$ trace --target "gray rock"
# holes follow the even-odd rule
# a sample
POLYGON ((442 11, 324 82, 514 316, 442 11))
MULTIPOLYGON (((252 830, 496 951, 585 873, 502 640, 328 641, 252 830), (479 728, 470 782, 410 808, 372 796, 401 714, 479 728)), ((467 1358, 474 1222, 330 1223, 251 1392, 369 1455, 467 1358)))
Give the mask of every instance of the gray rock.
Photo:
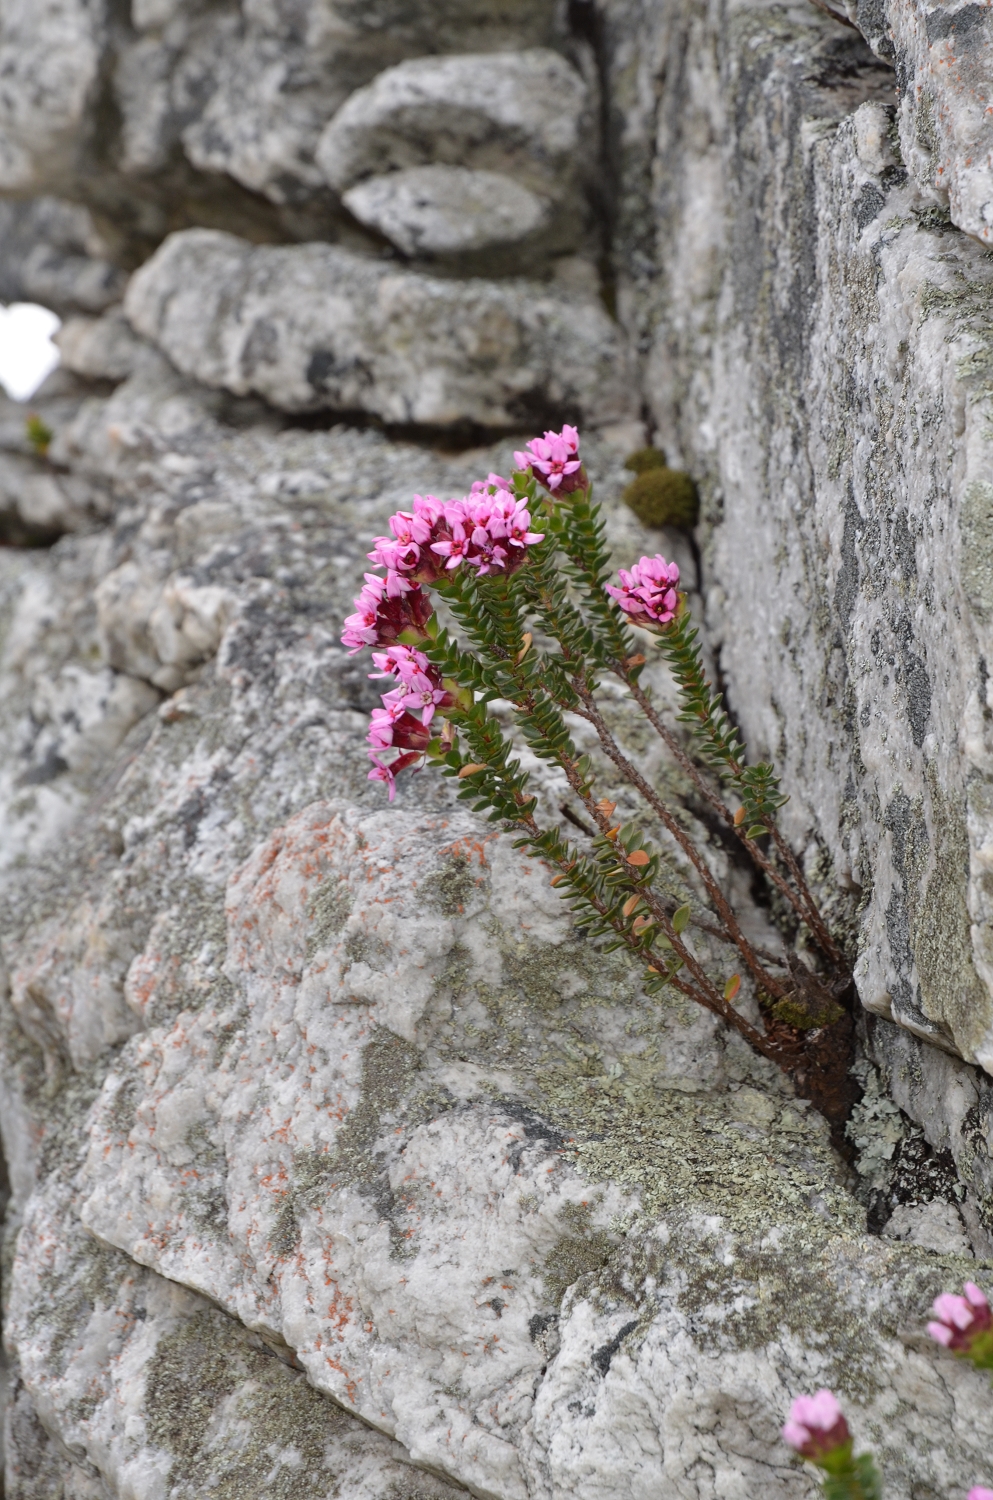
POLYGON ((928 0, 860 0, 856 6, 849 1, 848 10, 876 52, 895 67, 899 99, 899 133, 903 159, 919 187, 948 208, 953 223, 986 244, 993 242, 993 121, 987 107, 993 56, 993 21, 986 6, 962 0, 950 5, 928 0))
POLYGON ((109 260, 107 250, 95 228, 90 214, 84 208, 50 197, 24 201, 0 201, 0 302, 36 301, 60 314, 101 312, 121 297, 126 279, 124 273, 109 260))
POLYGON ((105 8, 100 0, 41 0, 36 4, 6 0, 0 15, 0 75, 5 81, 0 97, 0 192, 26 193, 65 189, 79 164, 91 127, 106 34, 105 8))
POLYGON ((17 1287, 8 1312, 8 1336, 19 1350, 15 1396, 9 1422, 6 1493, 19 1500, 66 1500, 126 1493, 138 1500, 190 1500, 212 1490, 253 1500, 289 1492, 298 1500, 329 1500, 343 1492, 360 1500, 456 1500, 465 1493, 412 1466, 400 1446, 363 1425, 312 1389, 284 1346, 272 1346, 199 1297, 99 1244, 78 1224, 71 1192, 55 1184, 34 1199, 20 1235, 17 1287))
MULTIPOLYGON (((6 1332, 16 1370, 11 1429, 49 1434, 34 1460, 52 1488, 185 1497, 233 1483, 240 1444, 265 1441, 268 1473, 296 1448, 300 1487, 325 1464, 360 1494, 385 1495, 406 1455, 479 1493, 503 1496, 713 1494, 696 1476, 718 1472, 722 1491, 804 1497, 811 1487, 776 1440, 791 1395, 822 1381, 841 1389, 858 1438, 880 1447, 897 1500, 926 1484, 940 1494, 980 1468, 993 1436, 985 1378, 895 1328, 919 1326, 934 1291, 976 1264, 868 1236, 822 1125, 775 1073, 697 1014, 645 1000, 625 961, 579 944, 544 871, 454 806, 438 779, 405 785, 391 810, 365 780, 364 721, 373 688, 335 641, 371 533, 416 484, 458 494, 475 474, 505 467, 513 444, 451 458, 342 427, 328 433, 220 426, 218 399, 153 361, 79 413, 61 441, 75 472, 113 474, 118 505, 102 536, 66 537, 49 554, 2 555, 4 767, 21 752, 29 693, 60 719, 59 684, 89 663, 114 680, 97 602, 110 592, 125 613, 177 577, 237 599, 216 651, 117 744, 113 770, 80 758, 47 781, 1 791, 5 851, 28 847, 31 859, 6 876, 4 948, 14 1005, 1 1007, 0 1115, 20 1217, 6 1332), (364 1434, 330 1399, 386 1434, 364 1434), (129 595, 121 575, 130 566, 144 579, 129 595), (184 1423, 172 1422, 182 1378, 184 1423)), ((659 544, 622 507, 608 506, 611 535, 626 557, 659 544)), ((622 479, 615 454, 590 441, 588 459, 608 499, 622 479)), ((153 671, 154 636, 121 629, 121 649, 146 650, 153 671)), ((545 816, 562 800, 553 778, 538 781, 545 816)), ((673 773, 660 755, 648 763, 661 786, 673 773)), ((413 1491, 441 1497, 435 1480, 414 1478, 413 1491)))
POLYGON ((172 228, 201 223, 278 241, 333 236, 350 231, 313 162, 320 132, 351 91, 401 59, 437 50, 484 52, 566 43, 568 36, 561 5, 554 0, 430 4, 420 0, 379 0, 370 6, 312 0, 292 8, 270 3, 221 8, 159 0, 135 4, 131 26, 109 24, 103 3, 45 0, 39 8, 8 0, 0 17, 0 70, 5 81, 0 107, 0 192, 58 192, 95 206, 115 224, 124 258, 135 264, 172 228))
POLYGON ((574 203, 577 185, 589 174, 595 152, 591 94, 582 76, 560 55, 544 48, 517 53, 417 58, 380 73, 372 83, 352 94, 328 125, 318 147, 317 160, 331 185, 341 192, 366 178, 434 163, 504 173, 537 192, 574 203))
POLYGON ((491 427, 512 426, 553 413, 577 412, 593 423, 609 423, 633 414, 634 398, 620 332, 594 298, 581 299, 551 284, 436 279, 322 244, 285 248, 254 247, 231 236, 204 230, 173 235, 129 283, 125 307, 135 329, 158 345, 181 370, 238 394, 256 393, 284 410, 348 409, 368 412, 388 422, 438 425, 471 422, 491 427))
POLYGON ((503 174, 438 164, 394 172, 364 180, 343 193, 344 205, 364 224, 382 234, 409 256, 450 256, 535 239, 537 233, 549 225, 551 204, 503 174))

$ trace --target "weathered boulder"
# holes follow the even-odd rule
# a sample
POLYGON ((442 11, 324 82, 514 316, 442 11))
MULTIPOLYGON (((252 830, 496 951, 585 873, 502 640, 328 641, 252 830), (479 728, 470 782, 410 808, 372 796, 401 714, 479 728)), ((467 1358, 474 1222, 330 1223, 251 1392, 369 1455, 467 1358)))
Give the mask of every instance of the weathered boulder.
POLYGON ((350 231, 313 160, 320 132, 351 91, 402 59, 434 52, 484 52, 571 45, 561 6, 553 0, 474 0, 470 3, 341 3, 194 5, 168 0, 136 0, 129 15, 109 13, 100 0, 45 0, 39 7, 6 0, 0 11, 0 191, 58 192, 97 207, 115 224, 125 260, 141 259, 170 230, 200 223, 281 241, 336 236, 350 231))
POLYGON ((545 48, 516 53, 419 58, 381 72, 371 84, 352 93, 325 129, 317 149, 317 163, 359 219, 380 229, 410 254, 414 248, 431 253, 476 248, 514 238, 535 240, 535 229, 543 229, 543 248, 569 249, 582 237, 588 210, 583 197, 596 162, 596 135, 591 92, 582 76, 562 56, 545 48), (414 204, 401 211, 411 190, 427 193, 429 203, 446 194, 451 218, 468 193, 480 203, 472 208, 471 241, 452 244, 452 231, 426 239, 408 227, 414 204), (382 205, 394 173, 403 175, 406 183, 394 185, 391 209, 399 230, 382 221, 382 205), (465 168, 512 180, 505 188, 466 181, 465 168), (534 206, 507 198, 514 182, 538 199, 534 206), (500 222, 501 206, 506 217, 523 216, 514 235, 500 222), (486 196, 496 199, 488 232, 485 212, 486 196), (421 174, 411 182, 411 169, 434 168, 433 179, 421 174), (461 169, 461 175, 437 174, 442 167, 461 169))
POLYGON ((344 205, 363 223, 381 233, 409 256, 452 256, 525 241, 534 241, 538 232, 547 228, 551 215, 549 202, 501 173, 436 164, 406 169, 366 179, 342 193, 344 205))
POLYGON ((107 248, 95 228, 91 215, 80 206, 49 197, 24 201, 0 200, 0 303, 25 301, 41 303, 63 316, 69 313, 99 314, 122 297, 126 278, 120 269, 109 260, 107 248))
POLYGON ((331 246, 255 247, 230 235, 200 229, 173 236, 131 279, 124 306, 135 329, 160 347, 180 370, 238 394, 255 393, 287 411, 327 408, 371 413, 388 422, 444 425, 469 422, 492 428, 572 412, 601 425, 638 414, 621 334, 595 297, 582 298, 553 284, 434 278, 331 246))
POLYGON ((705 478, 710 619, 749 743, 784 766, 793 796, 784 817, 811 870, 861 906, 858 981, 863 1005, 989 1069, 993 1064, 993 1017, 986 886, 990 760, 985 662, 989 652, 985 475, 990 467, 984 325, 990 271, 983 250, 936 215, 897 159, 887 98, 890 79, 852 37, 811 16, 806 52, 798 52, 799 18, 786 35, 772 19, 749 9, 706 47, 698 17, 684 17, 685 72, 666 103, 656 193, 670 220, 649 275, 633 262, 624 292, 632 317, 657 328, 646 362, 646 386, 665 444, 705 478), (688 172, 703 127, 694 110, 711 122, 708 169, 688 172), (715 74, 721 78, 721 109, 704 86, 715 74), (659 286, 676 315, 658 318, 659 286))
POLYGON ((4 0, 0 12, 0 76, 5 81, 0 96, 0 191, 26 192, 64 189, 75 173, 86 145, 100 81, 100 66, 106 39, 106 14, 101 0, 88 4, 78 0, 4 0))

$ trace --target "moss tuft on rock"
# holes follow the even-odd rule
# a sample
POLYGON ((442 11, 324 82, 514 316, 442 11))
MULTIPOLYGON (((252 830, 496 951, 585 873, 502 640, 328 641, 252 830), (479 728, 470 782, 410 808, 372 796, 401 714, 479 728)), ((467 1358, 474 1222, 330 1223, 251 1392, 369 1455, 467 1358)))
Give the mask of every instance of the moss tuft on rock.
POLYGON ((667 462, 664 450, 649 446, 637 450, 629 455, 625 461, 624 467, 639 476, 652 470, 663 469, 667 467, 667 462))
MULTIPOLYGON (((695 482, 689 474, 663 465, 642 469, 622 493, 624 501, 644 525, 651 527, 677 526, 689 528, 695 525, 699 517, 699 496, 695 482)), ((631 457, 640 459, 641 455, 636 454, 631 457)), ((626 467, 633 467, 629 459, 626 467)))

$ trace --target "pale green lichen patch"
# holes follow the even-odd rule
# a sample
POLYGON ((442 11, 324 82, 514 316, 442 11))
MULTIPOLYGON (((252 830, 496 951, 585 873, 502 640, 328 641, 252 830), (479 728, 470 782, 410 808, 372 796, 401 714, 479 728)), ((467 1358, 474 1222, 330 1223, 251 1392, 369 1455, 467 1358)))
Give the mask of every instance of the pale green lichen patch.
POLYGON ((352 907, 352 898, 345 880, 328 879, 321 884, 308 903, 307 912, 309 923, 307 942, 307 955, 309 961, 318 950, 327 946, 344 926, 352 907))
POLYGON ((557 1304, 561 1301, 567 1290, 585 1277, 596 1274, 605 1268, 616 1250, 617 1237, 595 1224, 592 1204, 586 1203, 574 1204, 568 1203, 560 1210, 558 1217, 565 1231, 544 1259, 542 1273, 546 1288, 557 1304))
POLYGON ((471 857, 460 851, 445 858, 439 868, 426 877, 421 888, 424 895, 444 916, 455 916, 463 913, 476 892, 477 878, 472 869, 471 857))
POLYGON ((976 481, 967 487, 961 503, 960 524, 962 543, 961 576, 970 604, 983 619, 988 619, 993 612, 993 485, 976 481))

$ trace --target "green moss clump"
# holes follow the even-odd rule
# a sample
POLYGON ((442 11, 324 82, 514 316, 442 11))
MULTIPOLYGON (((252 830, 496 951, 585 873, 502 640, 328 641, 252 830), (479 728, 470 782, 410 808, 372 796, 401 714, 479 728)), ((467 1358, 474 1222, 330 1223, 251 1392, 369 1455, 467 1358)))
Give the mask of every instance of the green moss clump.
POLYGON ((699 517, 699 498, 696 485, 691 476, 685 472, 671 469, 664 465, 643 469, 624 490, 622 498, 643 524, 657 529, 665 526, 694 527, 699 517))
POLYGON ((630 454, 625 461, 624 467, 639 476, 652 470, 663 469, 667 467, 666 455, 663 450, 652 447, 645 447, 630 454))

